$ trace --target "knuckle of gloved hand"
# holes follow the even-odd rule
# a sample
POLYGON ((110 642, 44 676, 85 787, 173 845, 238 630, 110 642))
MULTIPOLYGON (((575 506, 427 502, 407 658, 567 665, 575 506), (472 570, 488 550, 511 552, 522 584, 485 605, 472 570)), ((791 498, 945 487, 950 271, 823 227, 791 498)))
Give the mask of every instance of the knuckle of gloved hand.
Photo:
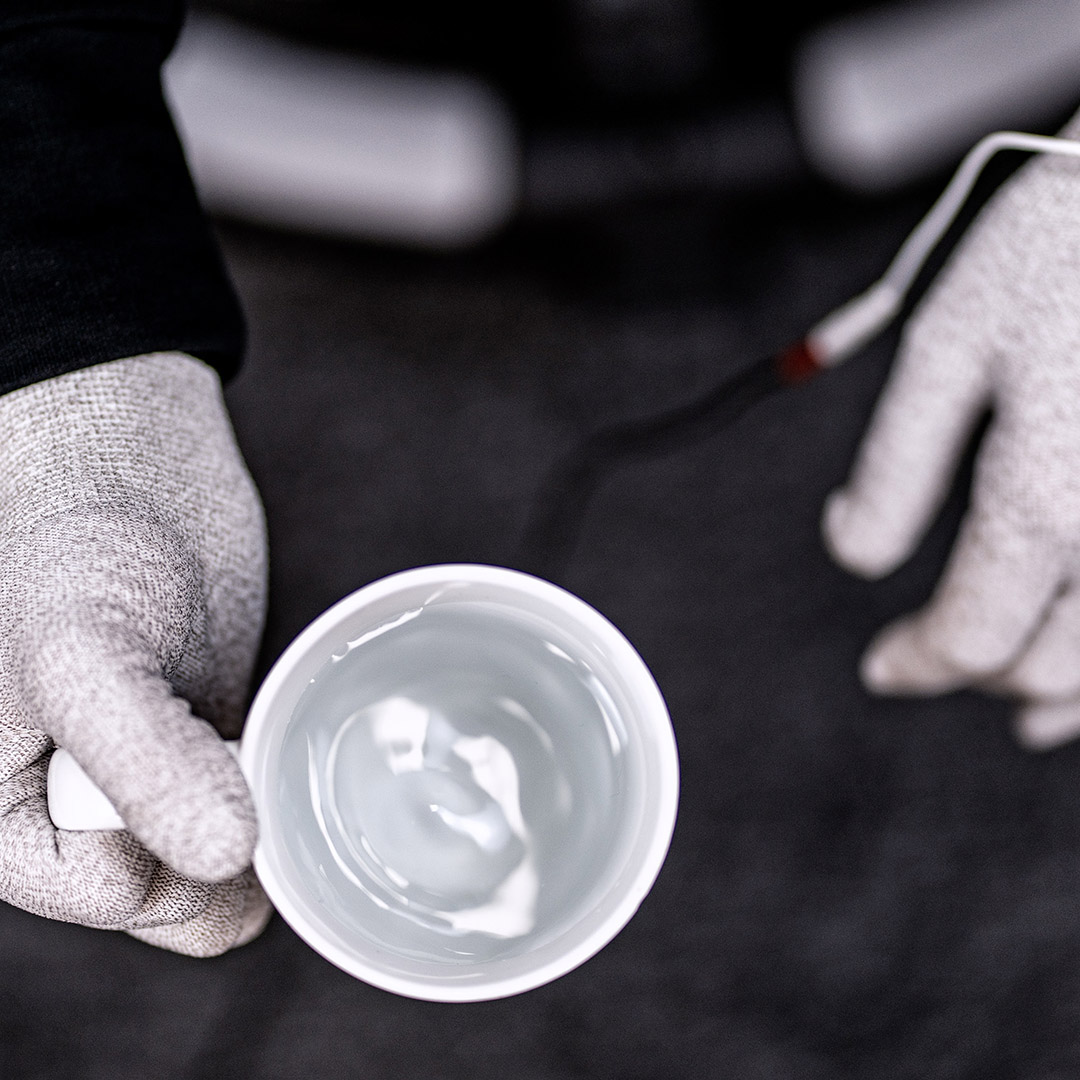
POLYGON ((252 937, 248 899, 251 875, 247 874, 212 886, 203 886, 181 879, 171 882, 165 880, 161 883, 168 886, 152 904, 148 904, 143 917, 126 929, 135 936, 156 946, 188 955, 204 957, 218 955, 252 937))
POLYGON ((203 958, 218 956, 250 939, 245 922, 243 894, 229 884, 216 887, 205 908, 185 918, 176 918, 159 924, 126 928, 133 936, 156 947, 192 957, 203 958))
POLYGON ((36 861, 32 873, 24 856, 24 871, 14 886, 14 903, 43 916, 102 929, 118 929, 127 924, 143 907, 156 861, 129 833, 56 833, 47 822, 41 824, 50 834, 46 839, 55 849, 55 858, 36 861))
POLYGON ((183 923, 201 916, 219 899, 220 887, 187 879, 162 862, 157 862, 146 885, 140 905, 126 921, 123 928, 128 929, 163 927, 183 923))
POLYGON ((0 819, 11 805, 44 792, 48 758, 53 746, 51 738, 43 732, 29 727, 22 713, 14 703, 6 680, 0 671, 0 735, 0 819))
POLYGON ((938 651, 947 664, 972 681, 987 679, 1006 668, 1013 657, 1013 649, 988 634, 971 633, 938 641, 938 651))
POLYGON ((19 620, 11 629, 11 646, 23 689, 53 685, 61 678, 93 677, 93 671, 120 657, 140 655, 155 659, 164 672, 177 665, 193 632, 204 619, 205 603, 194 559, 178 537, 152 523, 126 522, 124 536, 116 535, 121 525, 114 520, 98 530, 87 519, 50 524, 49 537, 36 537, 31 545, 35 550, 18 589, 19 620))
POLYGON ((117 672, 110 662, 121 652, 113 635, 100 625, 80 635, 75 621, 61 628, 56 624, 44 620, 27 624, 15 644, 20 659, 13 674, 12 689, 21 716, 29 726, 50 735, 63 745, 71 724, 78 723, 88 709, 102 705, 102 681, 116 678, 117 672))
POLYGON ((1070 565, 1080 567, 1080 486, 1070 474, 1072 470, 1065 457, 1056 462, 1039 448, 1028 453, 1026 443, 1009 442, 1008 432, 991 431, 982 458, 978 463, 972 501, 977 508, 987 556, 1011 561, 1021 579, 1030 576, 1035 567, 1058 569, 1064 574, 1070 565))

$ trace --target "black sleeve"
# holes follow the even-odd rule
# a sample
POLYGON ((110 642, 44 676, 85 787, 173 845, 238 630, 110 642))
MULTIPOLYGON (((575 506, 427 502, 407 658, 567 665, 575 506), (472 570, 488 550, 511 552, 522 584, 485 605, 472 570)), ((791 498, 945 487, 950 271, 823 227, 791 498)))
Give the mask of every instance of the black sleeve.
POLYGON ((0 0, 0 392, 99 362, 160 350, 184 350, 214 365, 226 378, 236 370, 243 347, 244 323, 212 233, 202 213, 161 91, 160 66, 173 44, 182 20, 182 4, 173 0, 118 0, 96 3, 43 0, 0 0))

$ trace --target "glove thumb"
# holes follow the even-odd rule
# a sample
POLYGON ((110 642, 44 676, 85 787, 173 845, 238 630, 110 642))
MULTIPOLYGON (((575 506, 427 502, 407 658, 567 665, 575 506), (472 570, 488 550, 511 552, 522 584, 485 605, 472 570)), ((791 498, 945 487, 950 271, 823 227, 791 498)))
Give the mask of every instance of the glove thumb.
POLYGON ((256 816, 247 785, 231 752, 209 723, 193 715, 189 703, 174 694, 154 654, 123 627, 100 625, 89 627, 69 624, 65 632, 51 634, 49 641, 40 644, 24 667, 24 694, 34 722, 70 752, 115 807, 129 830, 156 856, 183 876, 205 882, 219 882, 238 875, 250 864, 256 839, 256 816))

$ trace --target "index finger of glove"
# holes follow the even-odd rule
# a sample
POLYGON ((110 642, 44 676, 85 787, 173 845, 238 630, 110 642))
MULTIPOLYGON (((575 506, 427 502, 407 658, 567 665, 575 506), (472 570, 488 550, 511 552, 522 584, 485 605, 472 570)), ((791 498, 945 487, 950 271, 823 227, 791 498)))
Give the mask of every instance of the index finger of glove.
POLYGON ((982 334, 972 317, 983 305, 971 298, 972 310, 965 312, 964 297, 947 293, 925 306, 908 326, 892 374, 880 398, 846 485, 827 500, 822 531, 827 545, 839 564, 867 577, 878 577, 892 570, 912 552, 942 502, 961 453, 988 400, 989 388, 982 334))

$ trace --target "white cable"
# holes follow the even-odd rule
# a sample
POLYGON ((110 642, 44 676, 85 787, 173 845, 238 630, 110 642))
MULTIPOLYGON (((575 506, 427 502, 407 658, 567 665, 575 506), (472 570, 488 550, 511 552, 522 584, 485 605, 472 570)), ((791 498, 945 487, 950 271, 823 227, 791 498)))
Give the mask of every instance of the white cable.
POLYGON ((959 212, 987 161, 1000 150, 1006 149, 1080 157, 1080 140, 1010 131, 998 131, 985 136, 965 156, 949 183, 928 212, 904 242, 880 279, 871 287, 828 315, 808 333, 806 343, 817 363, 824 367, 834 366, 846 359, 881 331, 898 312, 904 299, 929 256, 959 212))

